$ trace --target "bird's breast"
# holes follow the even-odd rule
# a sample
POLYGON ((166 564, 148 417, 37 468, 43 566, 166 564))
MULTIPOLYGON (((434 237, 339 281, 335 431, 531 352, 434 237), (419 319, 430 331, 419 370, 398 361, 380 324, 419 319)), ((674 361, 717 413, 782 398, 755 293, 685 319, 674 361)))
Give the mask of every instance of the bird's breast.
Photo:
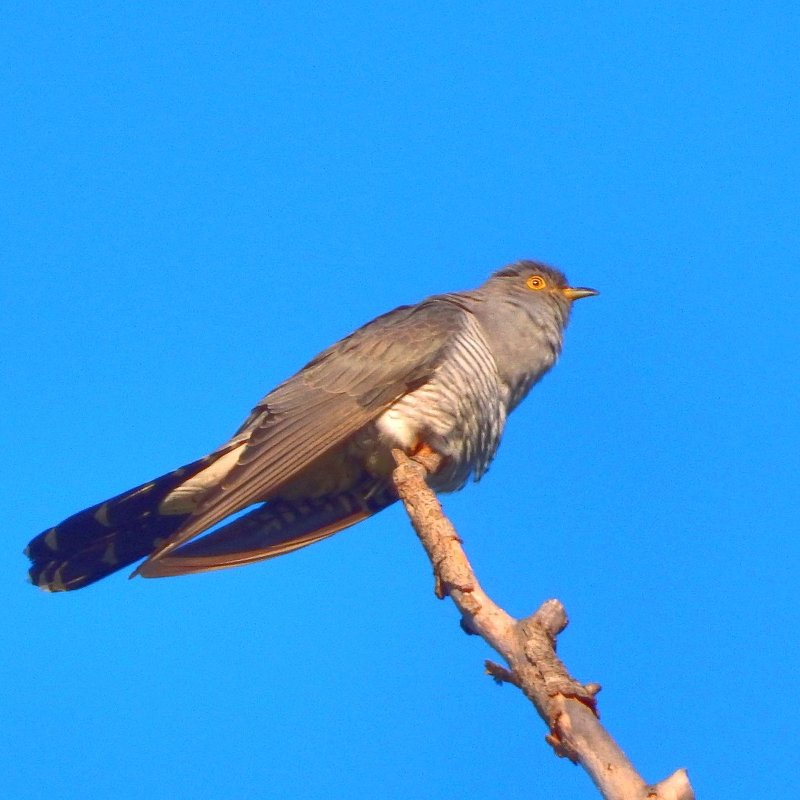
POLYGON ((411 453, 423 443, 444 457, 443 465, 428 481, 437 492, 458 490, 472 474, 478 480, 486 470, 498 446, 506 418, 509 390, 498 374, 494 359, 482 332, 475 326, 467 325, 455 339, 427 382, 402 396, 371 422, 353 435, 344 443, 322 457, 297 481, 281 492, 282 497, 299 494, 319 496, 345 490, 369 477, 382 482, 390 480, 395 463, 391 452, 395 447, 411 453))

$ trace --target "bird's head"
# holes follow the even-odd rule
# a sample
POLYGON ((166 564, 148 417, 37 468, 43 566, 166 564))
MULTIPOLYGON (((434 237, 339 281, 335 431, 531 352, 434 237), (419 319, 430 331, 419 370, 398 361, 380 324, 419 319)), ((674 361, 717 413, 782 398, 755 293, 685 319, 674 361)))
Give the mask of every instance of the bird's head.
POLYGON ((567 312, 573 301, 586 297, 597 295, 597 291, 590 288, 570 286, 564 274, 558 270, 542 263, 528 260, 523 260, 504 267, 492 275, 490 282, 517 302, 524 302, 526 306, 549 305, 554 304, 567 312))
POLYGON ((560 271, 542 263, 526 260, 511 264, 494 273, 474 295, 480 302, 473 307, 488 340, 501 378, 511 391, 509 409, 513 408, 529 390, 554 364, 561 349, 564 329, 569 319, 572 303, 578 299, 598 294, 594 289, 572 287, 560 271))

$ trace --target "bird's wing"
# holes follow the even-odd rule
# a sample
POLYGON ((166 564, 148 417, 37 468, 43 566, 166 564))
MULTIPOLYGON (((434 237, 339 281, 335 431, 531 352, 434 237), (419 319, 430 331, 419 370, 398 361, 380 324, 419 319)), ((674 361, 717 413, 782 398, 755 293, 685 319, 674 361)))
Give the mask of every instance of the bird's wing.
POLYGON ((143 565, 140 573, 145 577, 165 577, 190 574, 248 564, 286 554, 319 541, 374 514, 395 502, 396 496, 392 485, 382 485, 374 479, 367 479, 362 484, 346 491, 327 496, 296 501, 278 500, 260 505, 210 533, 197 538, 166 555, 143 565))
POLYGON ((180 528, 156 550, 142 566, 165 555, 226 517, 256 502, 267 500, 333 448, 343 443, 405 394, 426 382, 438 365, 448 345, 465 321, 465 311, 448 300, 432 298, 415 306, 401 307, 374 320, 320 354, 297 373, 266 396, 256 407, 236 436, 247 434, 248 438, 237 462, 180 528))

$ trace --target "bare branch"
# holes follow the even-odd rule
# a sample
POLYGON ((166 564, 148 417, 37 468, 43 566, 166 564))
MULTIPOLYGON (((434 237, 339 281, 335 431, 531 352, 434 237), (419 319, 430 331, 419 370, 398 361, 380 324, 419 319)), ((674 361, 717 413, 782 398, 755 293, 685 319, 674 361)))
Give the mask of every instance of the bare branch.
POLYGON ((567 614, 559 600, 548 600, 530 617, 517 621, 491 600, 482 588, 466 556, 455 528, 445 516, 436 496, 426 483, 426 475, 438 467, 439 457, 427 450, 411 459, 398 449, 392 453, 397 464, 393 477, 399 495, 433 567, 436 595, 441 598, 449 595, 463 616, 462 627, 482 637, 507 663, 507 668, 487 661, 486 670, 496 681, 514 684, 527 696, 549 728, 546 739, 557 754, 581 765, 607 800, 695 800, 686 770, 679 770, 658 784, 647 785, 599 721, 595 697, 601 688, 597 683, 581 684, 572 677, 555 652, 556 637, 567 625, 567 614))

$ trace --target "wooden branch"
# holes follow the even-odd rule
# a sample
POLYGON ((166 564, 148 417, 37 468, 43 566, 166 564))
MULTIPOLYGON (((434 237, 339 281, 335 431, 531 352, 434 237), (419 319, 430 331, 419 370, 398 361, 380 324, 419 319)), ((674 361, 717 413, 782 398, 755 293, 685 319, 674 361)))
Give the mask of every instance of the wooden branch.
POLYGON ((409 458, 401 450, 392 450, 396 464, 393 480, 415 530, 433 565, 436 595, 441 598, 449 595, 462 614, 462 627, 482 637, 508 663, 505 667, 486 661, 486 670, 495 680, 510 683, 518 687, 534 705, 549 729, 546 739, 557 754, 581 765, 607 800, 695 800, 686 771, 681 769, 656 785, 647 785, 599 721, 595 698, 601 686, 576 682, 556 655, 556 637, 566 626, 568 621, 563 605, 557 600, 548 600, 530 617, 517 621, 491 600, 481 587, 465 554, 455 528, 445 516, 436 496, 426 483, 426 476, 438 467, 440 458, 429 450, 409 458))

